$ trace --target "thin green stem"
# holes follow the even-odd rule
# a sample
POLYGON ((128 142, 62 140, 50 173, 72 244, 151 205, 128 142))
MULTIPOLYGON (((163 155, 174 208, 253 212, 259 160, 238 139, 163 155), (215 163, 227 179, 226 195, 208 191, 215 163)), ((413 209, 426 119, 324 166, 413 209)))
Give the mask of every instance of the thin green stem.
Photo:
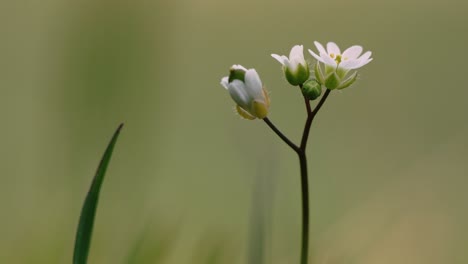
POLYGON ((298 153, 299 149, 299 147, 295 144, 278 129, 266 116, 263 120, 283 141, 297 153, 298 153))
POLYGON ((329 95, 331 91, 331 90, 327 89, 326 91, 319 102, 316 106, 313 111, 310 111, 310 104, 308 100, 306 98, 307 114, 308 114, 307 119, 305 124, 301 142, 300 147, 300 149, 302 149, 305 151, 307 144, 308 138, 310 133, 310 129, 313 121, 316 115, 326 100, 329 95))
POLYGON ((301 264, 307 264, 308 262, 309 235, 309 196, 308 181, 307 160, 306 155, 304 150, 300 150, 298 154, 300 163, 301 183, 301 188, 302 210, 302 224, 301 247, 301 264))
POLYGON ((263 119, 268 126, 290 147, 298 154, 300 163, 301 185, 302 213, 302 222, 301 245, 301 264, 308 264, 309 233, 309 196, 308 173, 307 165, 306 148, 312 122, 319 111, 325 102, 331 91, 328 88, 319 102, 313 110, 311 110, 310 101, 304 97, 306 107, 307 117, 302 136, 301 143, 299 147, 295 144, 287 137, 267 118, 263 119))

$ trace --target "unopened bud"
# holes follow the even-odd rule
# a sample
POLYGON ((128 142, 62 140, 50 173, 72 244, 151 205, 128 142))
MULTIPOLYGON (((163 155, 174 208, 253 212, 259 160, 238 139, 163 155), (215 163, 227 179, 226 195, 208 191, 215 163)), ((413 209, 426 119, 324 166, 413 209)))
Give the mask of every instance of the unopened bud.
POLYGON ((310 100, 314 100, 318 98, 321 94, 322 90, 321 84, 314 79, 312 79, 305 82, 302 87, 302 92, 305 97, 310 100))

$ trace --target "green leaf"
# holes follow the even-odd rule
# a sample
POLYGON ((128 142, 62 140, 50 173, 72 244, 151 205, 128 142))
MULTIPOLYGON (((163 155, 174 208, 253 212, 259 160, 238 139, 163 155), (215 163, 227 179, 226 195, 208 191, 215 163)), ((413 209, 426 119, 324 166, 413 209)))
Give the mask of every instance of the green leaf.
POLYGON ((110 161, 115 144, 122 128, 124 124, 120 124, 114 134, 103 155, 94 177, 90 188, 84 202, 82 209, 76 234, 75 247, 74 249, 73 264, 86 264, 88 256, 96 211, 98 203, 100 191, 108 165, 110 161))

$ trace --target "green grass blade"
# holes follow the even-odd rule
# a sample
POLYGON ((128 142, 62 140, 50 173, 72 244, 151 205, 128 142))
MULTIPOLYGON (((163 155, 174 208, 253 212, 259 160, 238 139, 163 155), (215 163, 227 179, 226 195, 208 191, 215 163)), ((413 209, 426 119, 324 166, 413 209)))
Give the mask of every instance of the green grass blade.
POLYGON ((268 236, 271 234, 272 222, 272 218, 276 178, 276 171, 274 166, 269 165, 260 167, 259 173, 256 175, 253 188, 252 202, 250 220, 250 224, 248 248, 247 263, 250 264, 259 264, 270 263, 272 262, 270 254, 271 252, 271 238, 268 236))
POLYGON ((110 161, 115 144, 122 128, 124 124, 121 124, 115 132, 100 162, 90 188, 84 202, 82 209, 76 234, 74 253, 73 258, 73 264, 86 264, 88 256, 92 234, 96 210, 98 203, 100 191, 108 165, 110 161))

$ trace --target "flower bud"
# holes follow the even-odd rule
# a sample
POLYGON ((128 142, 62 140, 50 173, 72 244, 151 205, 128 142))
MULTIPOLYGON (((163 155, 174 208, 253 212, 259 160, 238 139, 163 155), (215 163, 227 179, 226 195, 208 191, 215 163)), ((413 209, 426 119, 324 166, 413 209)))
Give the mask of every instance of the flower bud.
POLYGON ((263 88, 262 83, 255 69, 247 69, 240 65, 233 65, 230 70, 230 75, 221 79, 221 85, 228 90, 229 93, 237 105, 236 108, 240 116, 246 119, 252 120, 256 118, 262 119, 266 117, 268 113, 270 102, 268 95, 265 89, 263 88))
POLYGON ((322 90, 321 84, 316 81, 315 79, 312 79, 305 82, 302 87, 302 92, 305 97, 310 100, 314 100, 318 98, 321 94, 322 90))
POLYGON ((289 58, 283 55, 281 56, 276 54, 272 54, 272 57, 279 61, 283 66, 283 70, 286 78, 289 83, 294 86, 301 85, 308 80, 310 74, 309 67, 307 63, 304 58, 303 51, 303 45, 296 45, 291 49, 290 53, 289 58))

